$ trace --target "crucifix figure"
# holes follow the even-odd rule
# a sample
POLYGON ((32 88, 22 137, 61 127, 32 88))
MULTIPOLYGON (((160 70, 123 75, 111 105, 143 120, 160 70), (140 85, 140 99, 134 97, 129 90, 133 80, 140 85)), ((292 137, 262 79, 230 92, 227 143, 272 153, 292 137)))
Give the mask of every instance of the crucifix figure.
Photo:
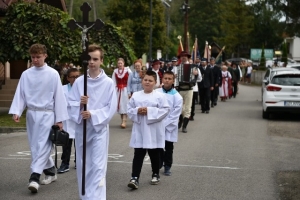
MULTIPOLYGON (((82 22, 77 22, 74 20, 70 20, 68 24, 68 27, 72 30, 79 28, 82 30, 81 42, 83 51, 81 57, 84 73, 84 96, 87 96, 87 70, 88 62, 90 59, 90 57, 88 53, 88 45, 89 47, 88 38, 88 32, 91 28, 95 28, 96 30, 100 30, 104 25, 104 23, 99 19, 98 19, 94 22, 89 22, 89 13, 91 10, 91 6, 86 2, 85 1, 80 8, 83 14, 83 18, 82 22)), ((82 195, 85 195, 85 191, 86 163, 86 129, 87 129, 86 125, 87 123, 85 118, 83 121, 83 142, 82 163, 82 195)), ((83 109, 85 111, 87 110, 87 106, 85 103, 83 109)))

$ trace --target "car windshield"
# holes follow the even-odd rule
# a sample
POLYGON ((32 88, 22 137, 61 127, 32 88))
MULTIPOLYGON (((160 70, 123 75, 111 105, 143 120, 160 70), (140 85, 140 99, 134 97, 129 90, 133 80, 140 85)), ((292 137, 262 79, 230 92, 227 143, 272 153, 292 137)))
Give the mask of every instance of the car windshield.
POLYGON ((271 81, 272 84, 274 84, 286 86, 300 86, 300 74, 283 74, 285 75, 280 75, 274 76, 272 80, 271 81))

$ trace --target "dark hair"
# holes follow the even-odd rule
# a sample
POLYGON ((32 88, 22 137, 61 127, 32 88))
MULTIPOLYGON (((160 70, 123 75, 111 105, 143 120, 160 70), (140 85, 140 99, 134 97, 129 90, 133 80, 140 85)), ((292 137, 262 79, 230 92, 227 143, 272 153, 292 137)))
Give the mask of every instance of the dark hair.
POLYGON ((98 50, 100 53, 100 59, 102 60, 104 57, 104 52, 100 46, 95 44, 91 44, 90 46, 89 44, 88 51, 89 52, 93 52, 98 50))
POLYGON ((157 80, 157 76, 156 72, 152 71, 147 71, 145 75, 152 76, 154 79, 156 83, 157 80))
POLYGON ((173 81, 175 78, 175 74, 171 71, 168 71, 164 72, 163 76, 166 75, 172 75, 173 77, 173 81))
POLYGON ((69 77, 72 72, 78 72, 80 71, 76 68, 71 68, 67 70, 67 76, 69 77))

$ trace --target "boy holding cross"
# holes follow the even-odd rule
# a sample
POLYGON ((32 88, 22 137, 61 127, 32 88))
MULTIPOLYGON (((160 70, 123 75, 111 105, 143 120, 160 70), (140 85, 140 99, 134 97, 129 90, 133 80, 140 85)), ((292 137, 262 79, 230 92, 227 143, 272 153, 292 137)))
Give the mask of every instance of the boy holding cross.
POLYGON ((85 188, 86 192, 83 197, 80 192, 80 199, 84 200, 89 199, 97 200, 96 199, 102 200, 106 199, 106 174, 108 154, 109 134, 109 123, 116 111, 117 105, 117 101, 114 83, 111 78, 108 77, 100 66, 103 62, 104 52, 98 45, 89 45, 88 50, 90 58, 88 63, 87 80, 87 96, 84 96, 84 77, 82 76, 78 78, 73 85, 72 89, 69 93, 68 99, 71 107, 70 112, 70 118, 77 124, 75 129, 76 161, 78 184, 79 192, 82 187, 82 170, 83 132, 83 119, 87 119, 86 140, 86 182, 85 188), (83 111, 83 104, 87 104, 87 110, 83 111))

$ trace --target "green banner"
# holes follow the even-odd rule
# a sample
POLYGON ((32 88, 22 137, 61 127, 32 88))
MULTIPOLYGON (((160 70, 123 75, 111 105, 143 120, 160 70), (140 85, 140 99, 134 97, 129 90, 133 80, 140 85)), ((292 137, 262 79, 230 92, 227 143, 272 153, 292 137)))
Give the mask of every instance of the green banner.
MULTIPOLYGON (((262 49, 251 49, 250 58, 252 60, 260 60, 262 51, 262 49)), ((270 60, 271 59, 272 61, 273 57, 273 49, 264 49, 265 56, 266 60, 270 60)))

